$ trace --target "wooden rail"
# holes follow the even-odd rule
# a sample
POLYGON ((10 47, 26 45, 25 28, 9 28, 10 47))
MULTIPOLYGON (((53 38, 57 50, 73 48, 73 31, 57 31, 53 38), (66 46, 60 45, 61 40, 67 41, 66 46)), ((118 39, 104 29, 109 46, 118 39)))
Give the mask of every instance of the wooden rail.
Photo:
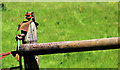
POLYGON ((120 43, 119 40, 120 42, 120 37, 112 37, 114 38, 109 38, 95 39, 89 40, 75 41, 71 41, 57 42, 46 43, 32 44, 25 44, 21 45, 19 50, 18 52, 22 55, 30 55, 28 54, 32 55, 30 54, 34 55, 38 55, 49 54, 58 53, 73 52, 81 51, 94 50, 109 49, 114 49, 119 48, 120 43))

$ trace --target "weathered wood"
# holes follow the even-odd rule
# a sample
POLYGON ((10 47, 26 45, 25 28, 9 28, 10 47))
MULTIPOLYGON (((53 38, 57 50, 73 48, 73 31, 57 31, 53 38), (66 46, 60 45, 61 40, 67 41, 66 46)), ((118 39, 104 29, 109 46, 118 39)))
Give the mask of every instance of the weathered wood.
POLYGON ((24 59, 25 70, 39 70, 39 66, 37 61, 36 60, 34 55, 28 56, 30 55, 26 55, 25 54, 24 59))
MULTIPOLYGON (((33 55, 29 55, 29 53, 25 55, 24 56, 24 60, 25 70, 39 70, 40 69, 39 66, 39 61, 38 56, 33 55), (36 59, 36 57, 37 57, 37 58, 36 59)), ((32 44, 30 43, 34 44, 37 43, 37 36, 36 31, 36 27, 34 23, 35 22, 31 22, 29 26, 28 32, 27 33, 25 37, 25 42, 28 44, 32 44)))
POLYGON ((37 42, 37 36, 35 23, 33 22, 31 22, 29 28, 27 29, 29 29, 27 34, 25 38, 26 43, 27 42, 31 42, 32 43, 33 42, 34 44, 36 40, 37 42))
POLYGON ((74 52, 79 50, 80 49, 84 50, 86 47, 89 51, 89 47, 90 49, 93 48, 94 50, 94 46, 97 50, 97 48, 101 49, 101 48, 105 49, 110 48, 119 48, 120 42, 120 37, 112 37, 114 38, 109 38, 97 39, 89 40, 75 41, 71 41, 57 42, 47 43, 33 44, 24 44, 20 46, 19 54, 20 53, 23 55, 27 53, 30 53, 34 55, 41 54, 46 54, 55 53, 70 52, 74 52))

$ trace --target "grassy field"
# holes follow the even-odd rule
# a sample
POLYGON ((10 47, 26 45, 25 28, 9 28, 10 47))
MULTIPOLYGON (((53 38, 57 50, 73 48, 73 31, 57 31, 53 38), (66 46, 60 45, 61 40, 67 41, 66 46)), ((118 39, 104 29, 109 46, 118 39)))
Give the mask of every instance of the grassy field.
MULTIPOLYGON (((63 2, 65 3, 59 2, 48 3, 36 2, 18 2, 20 3, 12 2, 7 3, 4 3, 7 9, 2 11, 2 53, 16 50, 17 43, 15 40, 15 36, 21 32, 17 32, 17 30, 18 24, 24 20, 26 20, 25 17, 25 13, 28 11, 34 11, 35 13, 36 22, 40 24, 38 29, 37 32, 38 39, 38 43, 54 42, 63 41, 73 41, 80 40, 97 39, 101 38, 118 37, 118 3, 112 2, 98 2, 100 3, 92 2, 73 2, 75 3, 69 2, 63 2)), ((84 52, 77 52, 60 54, 44 55, 40 55, 40 60, 39 58, 41 68, 117 68, 118 66, 118 49, 112 49, 110 50, 103 50, 84 52)), ((2 68, 8 68, 16 66, 20 65, 19 64, 15 58, 11 55, 8 56, 2 60, 2 68)))

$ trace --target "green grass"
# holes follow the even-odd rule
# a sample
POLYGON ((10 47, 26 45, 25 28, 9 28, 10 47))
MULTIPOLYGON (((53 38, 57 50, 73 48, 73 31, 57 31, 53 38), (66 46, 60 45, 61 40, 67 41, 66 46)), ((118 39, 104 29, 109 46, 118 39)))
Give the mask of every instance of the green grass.
MULTIPOLYGON (((65 3, 59 2, 27 2, 18 2, 20 3, 12 2, 6 2, 8 3, 4 3, 7 9, 2 11, 2 53, 16 50, 17 43, 15 40, 16 33, 17 35, 21 31, 17 32, 17 30, 18 24, 24 20, 26 20, 25 18, 25 14, 27 10, 30 11, 34 11, 35 13, 36 22, 40 24, 38 29, 37 32, 38 43, 54 42, 63 41, 73 41, 80 40, 97 39, 101 38, 118 37, 118 3, 98 2, 100 3, 92 2, 73 2, 75 3, 69 2, 63 2, 65 3)), ((40 60, 39 58, 41 68, 117 68, 118 66, 118 49, 110 50, 104 50, 84 52, 77 52, 60 54, 44 55, 40 55, 40 60)), ((20 65, 19 64, 12 55, 9 55, 9 56, 3 59, 2 62, 2 68, 7 68, 12 67, 20 65)))

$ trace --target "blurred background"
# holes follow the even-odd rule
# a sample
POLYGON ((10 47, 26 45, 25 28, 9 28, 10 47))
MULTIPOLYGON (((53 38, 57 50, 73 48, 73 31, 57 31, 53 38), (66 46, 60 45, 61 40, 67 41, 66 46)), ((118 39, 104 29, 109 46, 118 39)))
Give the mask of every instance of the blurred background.
MULTIPOLYGON (((17 44, 16 40, 15 39, 17 33, 18 35, 21 31, 17 32, 18 24, 22 22, 22 21, 26 21, 25 17, 25 13, 28 11, 33 12, 31 11, 35 12, 35 18, 39 25, 37 32, 37 35, 38 43, 57 42, 62 41, 70 41, 83 40, 96 39, 103 38, 118 37, 118 2, 5 2, 0 4, 5 4, 2 8, 2 53, 3 53, 16 50, 17 44)), ((42 68, 118 68, 118 49, 114 49, 109 50, 102 50, 81 52, 65 53, 59 54, 45 55, 41 55, 39 56, 40 66, 42 68)), ((19 65, 18 61, 11 55, 10 55, 3 59, 2 60, 2 68, 7 68, 14 67, 19 65)))

